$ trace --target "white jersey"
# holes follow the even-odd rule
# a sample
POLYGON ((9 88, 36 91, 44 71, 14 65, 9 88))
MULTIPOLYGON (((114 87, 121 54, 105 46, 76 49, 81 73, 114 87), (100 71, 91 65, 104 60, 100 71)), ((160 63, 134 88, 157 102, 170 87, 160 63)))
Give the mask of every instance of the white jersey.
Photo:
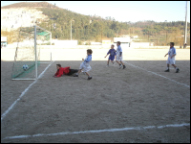
POLYGON ((117 47, 117 55, 120 55, 120 52, 122 52, 122 49, 120 45, 117 47))
POLYGON ((122 49, 120 45, 117 47, 117 51, 116 54, 117 52, 116 57, 117 62, 118 61, 122 61, 123 60, 122 55, 120 56, 121 51, 122 53, 122 49))
POLYGON ((92 55, 88 55, 84 61, 85 62, 82 62, 79 69, 83 69, 83 72, 87 72, 91 70, 91 68, 90 63, 92 59, 92 55))
POLYGON ((176 49, 173 47, 169 49, 168 55, 171 57, 174 55, 176 55, 176 49))
POLYGON ((168 55, 169 55, 167 60, 167 64, 175 64, 175 56, 172 58, 171 58, 173 55, 176 55, 176 49, 173 47, 169 49, 168 55))

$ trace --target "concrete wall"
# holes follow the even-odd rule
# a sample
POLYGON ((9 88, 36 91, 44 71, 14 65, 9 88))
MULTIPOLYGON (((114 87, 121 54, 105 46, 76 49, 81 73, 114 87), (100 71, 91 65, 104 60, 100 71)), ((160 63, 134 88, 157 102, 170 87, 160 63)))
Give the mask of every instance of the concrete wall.
POLYGON ((69 47, 73 47, 74 45, 74 47, 78 45, 78 40, 57 40, 53 39, 52 41, 51 39, 51 43, 55 45, 56 46, 69 47))
MULTIPOLYGON (((54 49, 51 49, 51 46, 50 48, 46 48, 40 49, 40 60, 45 61, 50 61, 51 57, 51 52, 52 54, 52 59, 55 60, 68 60, 72 61, 76 60, 81 61, 83 57, 84 58, 86 57, 87 53, 86 54, 87 47, 83 47, 83 49, 79 49, 78 47, 77 49, 71 48, 73 49, 65 48, 58 48, 54 47, 54 49)), ((146 61, 155 60, 163 60, 165 66, 165 62, 167 58, 163 56, 168 52, 168 48, 166 49, 157 49, 159 50, 153 49, 127 49, 123 48, 123 59, 126 60, 148 60, 146 61)), ((2 48, 1 51, 1 60, 4 61, 14 61, 15 52, 15 48, 2 48)), ((98 60, 107 61, 107 58, 104 58, 104 57, 107 53, 109 49, 104 49, 92 48, 93 52, 93 61, 98 60)), ((188 49, 177 49, 177 53, 176 60, 190 60, 190 50, 188 49)))
POLYGON ((147 42, 131 42, 131 45, 130 46, 134 48, 144 47, 148 47, 153 43, 147 42))

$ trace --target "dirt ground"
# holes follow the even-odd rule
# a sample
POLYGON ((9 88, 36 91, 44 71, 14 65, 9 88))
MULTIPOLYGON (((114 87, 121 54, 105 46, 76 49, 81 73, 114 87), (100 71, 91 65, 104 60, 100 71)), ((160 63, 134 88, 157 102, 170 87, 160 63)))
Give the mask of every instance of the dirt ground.
MULTIPOLYGON (((106 68, 106 59, 104 57, 108 50, 94 50, 92 63, 91 61, 92 70, 90 73, 94 78, 88 82, 86 75, 81 74, 79 78, 66 76, 59 78, 52 77, 56 70, 56 64, 59 63, 63 66, 67 66, 78 69, 81 62, 81 58, 85 56, 85 50, 81 50, 55 50, 53 53, 53 59, 54 61, 41 78, 36 81, 25 94, 8 113, 1 122, 1 142, 6 143, 33 143, 42 142, 46 143, 61 142, 80 143, 97 142, 112 143, 116 142, 123 143, 131 142, 136 143, 136 142, 167 143, 173 142, 190 143, 190 126, 176 127, 168 127, 161 129, 156 128, 114 132, 91 133, 47 136, 21 138, 5 139, 5 137, 25 135, 48 134, 63 132, 73 132, 133 127, 158 126, 172 124, 190 123, 190 50, 177 50, 176 64, 180 69, 180 73, 177 74, 173 68, 170 73, 165 73, 166 65, 166 59, 163 55, 169 50, 124 50, 124 59, 126 66, 126 70, 118 69, 117 63, 106 68)), ((21 94, 33 81, 11 81, 11 70, 13 63, 8 57, 5 49, 2 54, 3 58, 1 62, 1 116, 21 94)), ((39 68, 39 75, 48 65, 48 63, 42 63, 39 68)), ((44 50, 43 54, 46 55, 44 50)))

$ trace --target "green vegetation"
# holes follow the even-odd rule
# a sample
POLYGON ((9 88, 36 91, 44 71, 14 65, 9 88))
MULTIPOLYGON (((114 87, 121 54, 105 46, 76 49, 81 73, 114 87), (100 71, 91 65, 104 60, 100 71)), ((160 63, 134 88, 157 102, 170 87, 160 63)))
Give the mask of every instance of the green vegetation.
POLYGON ((7 32, 9 31, 2 31, 1 29, 1 36, 7 37, 7 43, 9 44, 15 42, 19 41, 18 40, 18 36, 19 32, 18 30, 7 32))
MULTIPOLYGON (((19 7, 26 7, 36 8, 41 11, 49 18, 45 20, 37 20, 38 25, 52 32, 52 39, 70 39, 71 22, 72 24, 72 38, 78 40, 80 45, 85 41, 91 41, 101 42, 102 39, 107 40, 113 40, 113 37, 116 37, 124 35, 130 35, 131 37, 137 35, 138 39, 133 40, 139 42, 154 42, 154 45, 159 45, 163 46, 165 45, 169 45, 169 42, 173 41, 177 45, 183 46, 184 40, 184 28, 185 22, 183 21, 172 22, 168 22, 140 21, 135 23, 127 22, 119 22, 114 19, 115 18, 107 17, 104 19, 100 17, 94 16, 88 16, 80 14, 64 9, 62 9, 54 5, 50 4, 46 2, 36 3, 28 3, 22 2, 24 3, 19 3, 12 5, 10 5, 6 8, 19 7)), ((188 36, 187 45, 190 45, 190 23, 188 23, 188 36)), ((2 30, 1 33, 2 35, 2 30)))
POLYGON ((114 20, 106 20, 99 18, 81 15, 62 9, 52 9, 42 8, 44 9, 40 9, 44 12, 42 13, 46 15, 51 19, 47 22, 43 22, 39 25, 51 31, 52 33, 53 38, 62 39, 70 39, 71 20, 73 20, 72 23, 72 30, 73 38, 76 39, 85 41, 86 40, 92 40, 101 41, 101 39, 106 38, 110 39, 112 38, 123 29, 127 33, 129 26, 125 23, 121 23, 114 20))
MULTIPOLYGON (((138 41, 145 41, 154 42, 155 45, 169 45, 169 41, 174 41, 178 45, 183 45, 184 37, 183 38, 184 32, 184 25, 185 25, 184 21, 170 22, 160 22, 148 21, 142 22, 142 21, 134 23, 126 22, 119 22, 112 18, 108 17, 104 19, 100 17, 91 16, 87 16, 79 14, 63 9, 55 9, 41 8, 42 12, 49 17, 49 20, 41 22, 40 26, 46 29, 51 31, 53 38, 60 39, 70 39, 71 21, 72 19, 72 35, 73 39, 76 39, 82 41, 92 40, 94 41, 101 42, 102 39, 113 39, 113 37, 124 35, 128 35, 133 36, 138 35, 139 37, 138 41)), ((190 23, 188 23, 188 45, 190 45, 190 23)))

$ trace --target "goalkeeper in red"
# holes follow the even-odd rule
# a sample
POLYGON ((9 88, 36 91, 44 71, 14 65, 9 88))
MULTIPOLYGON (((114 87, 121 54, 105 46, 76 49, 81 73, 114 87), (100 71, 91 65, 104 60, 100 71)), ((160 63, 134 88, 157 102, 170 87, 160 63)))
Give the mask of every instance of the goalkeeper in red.
POLYGON ((70 69, 70 67, 62 67, 60 66, 62 65, 58 64, 55 66, 57 67, 57 71, 54 75, 53 77, 61 77, 62 75, 66 75, 70 76, 74 74, 75 73, 79 72, 78 71, 77 69, 70 69))

